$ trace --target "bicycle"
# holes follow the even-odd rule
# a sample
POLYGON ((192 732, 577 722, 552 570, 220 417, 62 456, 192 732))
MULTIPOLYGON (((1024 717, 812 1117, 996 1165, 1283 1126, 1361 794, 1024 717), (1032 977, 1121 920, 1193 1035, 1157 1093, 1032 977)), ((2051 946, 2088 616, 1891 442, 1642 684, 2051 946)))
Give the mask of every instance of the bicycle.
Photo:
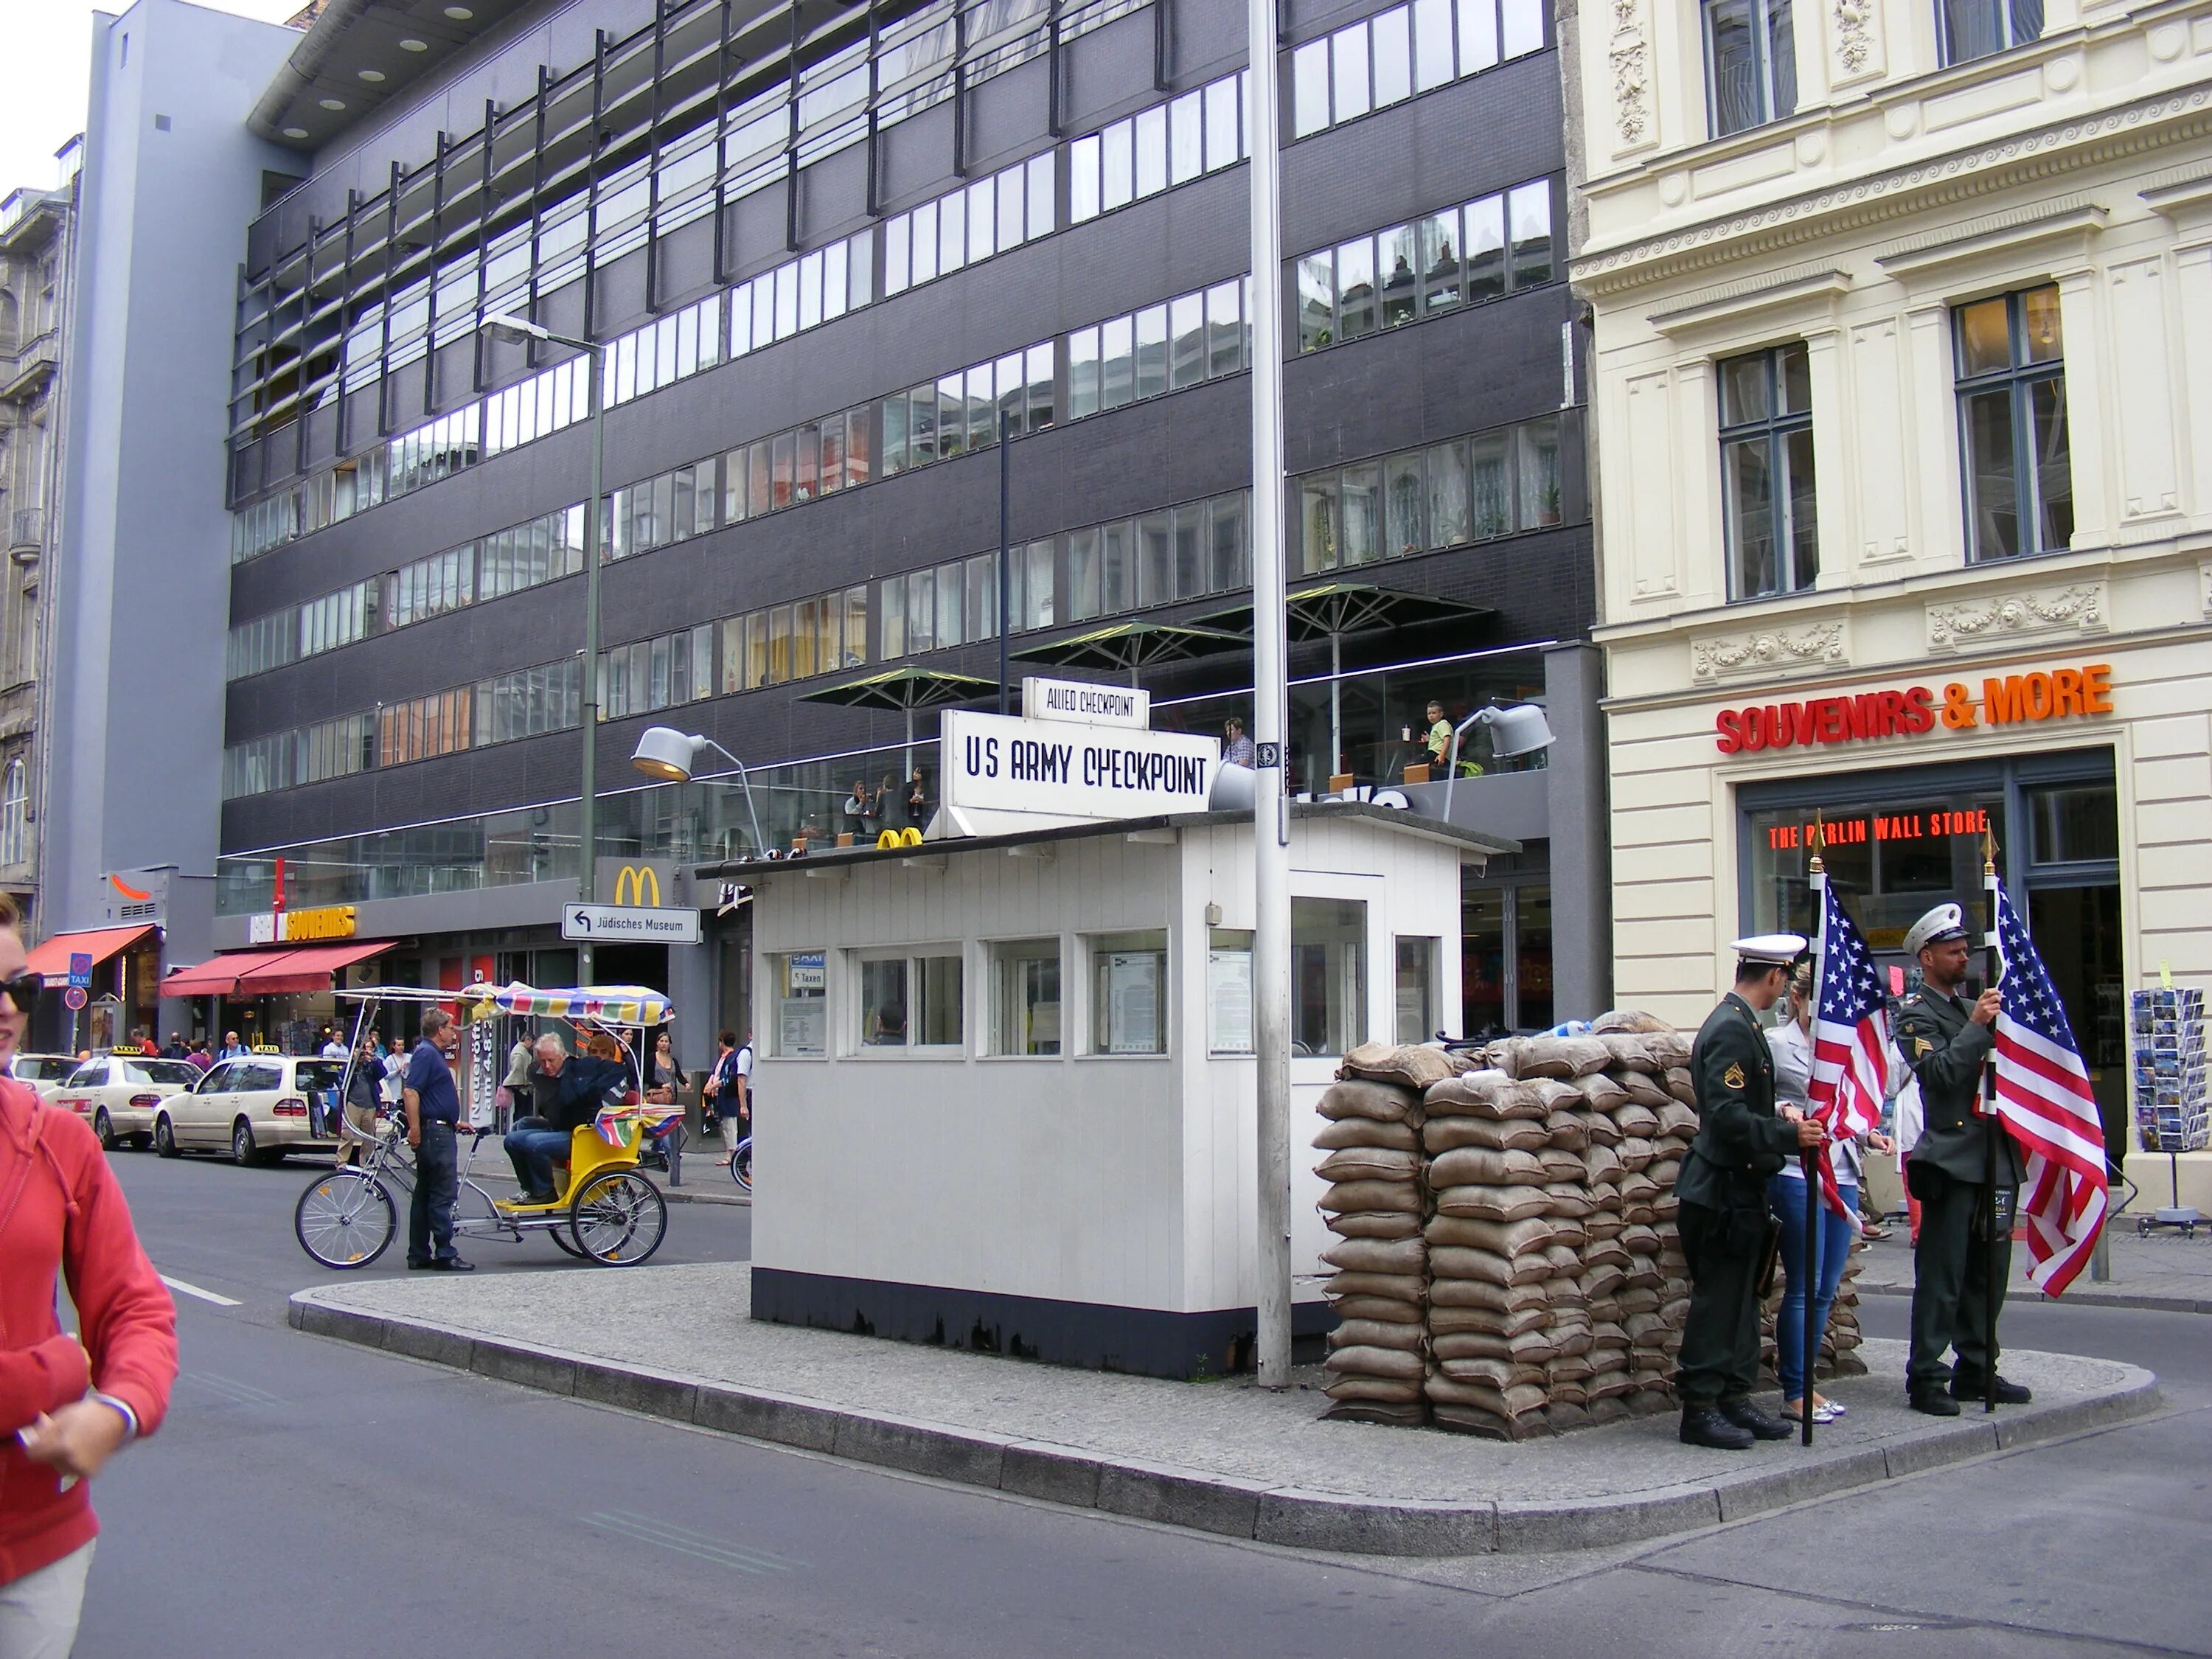
POLYGON ((738 1187, 749 1195, 752 1191, 752 1136, 747 1135, 741 1138, 727 1159, 730 1173, 738 1187))

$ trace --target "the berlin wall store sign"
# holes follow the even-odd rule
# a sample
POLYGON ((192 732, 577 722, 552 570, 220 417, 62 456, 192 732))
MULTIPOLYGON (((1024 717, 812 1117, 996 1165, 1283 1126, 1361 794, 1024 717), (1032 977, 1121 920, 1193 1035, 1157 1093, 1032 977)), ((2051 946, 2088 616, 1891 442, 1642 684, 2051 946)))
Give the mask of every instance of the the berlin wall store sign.
POLYGON ((1859 693, 1720 708, 1716 718, 1717 749, 1724 755, 1896 738, 1912 739, 2019 724, 2036 724, 2102 716, 2112 713, 2110 665, 2093 665, 1987 677, 1978 684, 1953 680, 1938 689, 1921 684, 1859 693))

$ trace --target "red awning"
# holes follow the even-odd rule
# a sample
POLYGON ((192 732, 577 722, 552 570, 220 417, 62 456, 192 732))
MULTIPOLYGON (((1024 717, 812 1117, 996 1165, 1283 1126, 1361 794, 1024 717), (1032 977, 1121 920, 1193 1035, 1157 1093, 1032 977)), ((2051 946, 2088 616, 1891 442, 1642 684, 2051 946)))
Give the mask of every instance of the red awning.
POLYGON ((332 975, 338 969, 377 955, 390 947, 392 941, 385 940, 299 947, 276 953, 265 953, 264 960, 240 972, 236 994, 243 998, 331 989, 332 975))
POLYGON ((179 997, 209 995, 244 998, 330 989, 332 974, 339 969, 374 956, 389 948, 391 940, 307 946, 290 946, 226 953, 201 964, 171 974, 161 982, 161 995, 179 997))
POLYGON ((27 970, 41 974, 50 980, 65 980, 69 973, 70 956, 80 953, 91 955, 95 968, 154 930, 152 923, 56 934, 38 944, 28 953, 27 970))

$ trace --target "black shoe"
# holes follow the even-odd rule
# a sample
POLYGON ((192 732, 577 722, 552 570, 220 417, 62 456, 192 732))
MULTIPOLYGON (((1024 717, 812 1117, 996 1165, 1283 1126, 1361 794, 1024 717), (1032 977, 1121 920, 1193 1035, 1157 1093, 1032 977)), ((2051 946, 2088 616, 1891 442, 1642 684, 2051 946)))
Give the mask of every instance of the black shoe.
MULTIPOLYGON (((2025 1404, 2032 1401, 2032 1391, 2028 1387, 2009 1381, 2000 1374, 1996 1376, 1994 1396, 1998 1404, 2025 1404)), ((1954 1374, 1949 1385, 1949 1392, 1954 1400, 1967 1402, 1982 1401, 1985 1397, 1984 1385, 1978 1380, 1970 1384, 1954 1374)))
POLYGON ((1764 1413, 1748 1399, 1721 1401, 1717 1410, 1726 1419, 1759 1440, 1778 1441, 1790 1438, 1798 1431, 1790 1423, 1764 1413))
POLYGON ((1678 1437, 1684 1443, 1718 1449, 1737 1450, 1751 1449, 1754 1443, 1753 1433, 1728 1419, 1718 1408, 1709 1406, 1686 1406, 1682 1413, 1678 1437))
POLYGON ((476 1270, 474 1265, 459 1257, 455 1256, 437 1260, 428 1265, 435 1270, 448 1272, 468 1272, 476 1270))
POLYGON ((1937 1417, 1956 1417, 1960 1413, 1959 1402, 1940 1386, 1931 1384, 1908 1389, 1908 1402, 1913 1410, 1937 1417))
POLYGON ((406 1262, 407 1268, 410 1270, 425 1270, 432 1268, 438 1264, 430 1260, 409 1258, 406 1262))

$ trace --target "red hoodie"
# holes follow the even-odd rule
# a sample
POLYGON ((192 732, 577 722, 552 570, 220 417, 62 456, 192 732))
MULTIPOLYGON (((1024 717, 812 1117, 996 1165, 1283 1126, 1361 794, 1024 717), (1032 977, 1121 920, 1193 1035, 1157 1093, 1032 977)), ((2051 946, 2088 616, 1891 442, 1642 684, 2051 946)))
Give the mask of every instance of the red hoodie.
POLYGON ((92 1130, 74 1115, 42 1104, 27 1085, 0 1076, 0 1584, 7 1583, 66 1556, 93 1539, 98 1529, 84 1481, 62 1492, 57 1471, 27 1458, 15 1435, 40 1414, 82 1397, 92 1383, 131 1407, 143 1436, 160 1425, 178 1366, 173 1304, 137 1239, 124 1197, 92 1130), (61 1331, 57 1318, 58 1275, 64 1273, 80 1316, 82 1343, 61 1331))

